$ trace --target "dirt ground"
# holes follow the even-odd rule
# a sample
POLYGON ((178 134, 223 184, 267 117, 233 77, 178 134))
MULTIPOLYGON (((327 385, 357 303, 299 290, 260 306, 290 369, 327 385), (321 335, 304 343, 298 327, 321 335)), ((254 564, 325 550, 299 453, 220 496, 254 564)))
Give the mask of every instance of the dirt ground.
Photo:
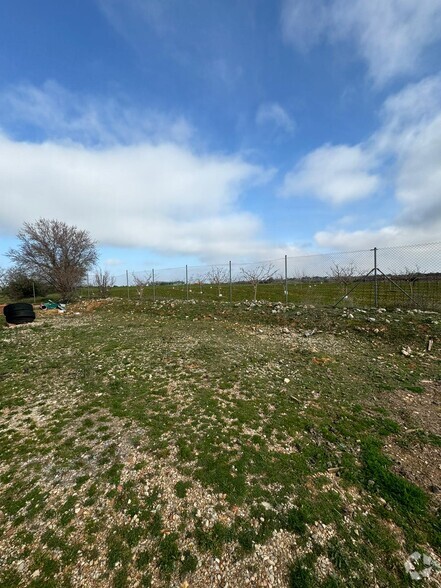
POLYGON ((388 456, 393 459, 395 466, 395 471, 429 492, 435 501, 441 505, 441 448, 433 444, 427 444, 413 440, 412 435, 421 431, 439 435, 441 431, 441 382, 423 381, 424 393, 417 393, 404 390, 399 390, 389 393, 385 399, 387 407, 393 419, 402 425, 410 440, 406 447, 392 436, 384 449, 388 456))

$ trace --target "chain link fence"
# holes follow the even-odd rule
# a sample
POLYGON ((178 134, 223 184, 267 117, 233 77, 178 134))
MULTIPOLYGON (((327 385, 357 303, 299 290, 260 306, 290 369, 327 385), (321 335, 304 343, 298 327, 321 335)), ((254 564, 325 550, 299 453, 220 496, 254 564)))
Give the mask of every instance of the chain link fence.
MULTIPOLYGON (((429 244, 379 248, 364 250, 282 258, 252 263, 242 263, 231 262, 206 266, 190 266, 160 269, 154 268, 136 272, 127 271, 123 274, 112 277, 113 287, 110 293, 132 299, 147 300, 172 299, 191 300, 220 300, 234 303, 244 301, 264 301, 324 306, 418 308, 424 310, 441 310, 441 242, 429 244)), ((98 295, 91 276, 89 278, 86 295, 90 297, 98 295)))

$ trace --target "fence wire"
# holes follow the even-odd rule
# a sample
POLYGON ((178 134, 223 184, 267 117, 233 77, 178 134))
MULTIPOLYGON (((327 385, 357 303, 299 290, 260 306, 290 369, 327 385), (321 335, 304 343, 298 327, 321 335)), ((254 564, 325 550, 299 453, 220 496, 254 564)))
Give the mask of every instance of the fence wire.
MULTIPOLYGON (((272 302, 278 302, 324 306, 365 307, 400 307, 441 310, 441 242, 428 244, 401 246, 293 257, 287 257, 251 263, 229 262, 222 264, 157 269, 153 268, 135 272, 131 271, 112 277, 113 287, 109 294, 125 296, 131 299, 148 300, 173 299, 188 300, 219 300, 233 302, 266 300, 272 302)), ((88 278, 87 296, 98 295, 92 279, 88 278)))

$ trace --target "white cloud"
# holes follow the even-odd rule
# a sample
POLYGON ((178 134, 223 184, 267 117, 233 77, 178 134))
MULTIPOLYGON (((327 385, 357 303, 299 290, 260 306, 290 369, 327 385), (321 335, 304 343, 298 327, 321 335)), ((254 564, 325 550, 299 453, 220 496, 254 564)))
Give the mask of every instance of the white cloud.
POLYGON ((361 57, 367 64, 370 75, 380 85, 396 77, 414 73, 420 64, 425 50, 432 44, 441 38, 441 0, 285 0, 282 9, 282 29, 285 40, 302 50, 309 49, 324 38, 331 42, 348 41, 354 42, 361 57))
POLYGON ((370 247, 375 244, 379 245, 436 241, 440 239, 441 231, 441 73, 410 85, 386 100, 380 112, 380 127, 364 144, 351 146, 325 145, 304 156, 291 172, 286 175, 282 191, 287 196, 312 196, 334 204, 343 205, 372 194, 380 187, 391 190, 399 211, 387 225, 379 228, 352 231, 348 230, 328 230, 318 232, 315 236, 317 244, 324 247, 341 249, 370 247))
POLYGON ((133 28, 141 22, 142 24, 146 23, 155 31, 157 35, 162 36, 173 32, 173 25, 170 21, 170 14, 176 13, 176 3, 172 0, 166 3, 161 0, 148 0, 147 2, 143 0, 97 0, 97 4, 105 16, 118 33, 122 35, 130 44, 134 44, 133 33, 133 28))
POLYGON ((24 124, 42 131, 45 137, 50 137, 57 140, 68 140, 90 145, 114 145, 139 143, 147 140, 157 142, 168 140, 178 143, 187 143, 193 136, 193 129, 187 120, 180 116, 166 115, 158 111, 134 108, 125 104, 124 97, 100 99, 96 97, 72 93, 53 81, 47 81, 40 87, 24 84, 9 87, 0 94, 0 104, 3 126, 16 129, 24 124))
POLYGON ((324 145, 303 157, 292 171, 285 176, 282 192, 284 196, 313 196, 337 205, 364 198, 375 192, 379 185, 379 179, 371 170, 373 163, 370 156, 360 146, 332 145, 324 145))
POLYGON ((170 144, 117 147, 95 150, 79 145, 62 145, 49 142, 42 144, 19 143, 4 137, 0 139, 0 191, 6 204, 2 216, 2 228, 9 231, 17 229, 24 221, 42 217, 57 218, 88 229, 102 244, 121 246, 140 246, 163 252, 199 255, 238 251, 250 241, 255 241, 260 227, 259 219, 248 213, 240 211, 236 205, 241 190, 259 180, 260 169, 236 157, 201 156, 175 145, 170 144))
MULTIPOLYGON (((315 234, 315 241, 320 246, 338 251, 359 250, 368 249, 375 246, 382 247, 407 244, 412 242, 409 238, 408 232, 401 230, 395 226, 387 226, 377 230, 371 230, 367 229, 363 230, 349 231, 342 230, 336 231, 320 231, 315 234)), ((414 242, 420 242, 417 237, 414 242)))
POLYGON ((413 143, 402 156, 399 167, 396 185, 397 200, 404 206, 399 219, 401 223, 418 228, 422 228, 426 233, 430 231, 436 232, 440 237, 441 233, 441 114, 430 123, 416 135, 413 143))
MULTIPOLYGON (((41 217, 56 218, 89 230, 92 236, 102 245, 146 248, 164 255, 191 255, 205 262, 229 259, 264 259, 300 252, 293 246, 275 246, 259 237, 262 227, 260 219, 240 207, 241 194, 255 186, 269 182, 276 170, 251 164, 240 154, 227 155, 197 151, 190 147, 188 139, 195 143, 193 131, 185 121, 162 113, 140 112, 126 106, 116 99, 102 101, 97 98, 72 94, 54 82, 49 82, 40 88, 29 85, 12 87, 0 94, 0 128, 10 130, 10 134, 0 134, 0 191, 5 205, 0 221, 0 234, 11 235, 25 222, 41 217), (32 143, 20 140, 20 124, 31 125, 41 133, 41 141, 32 143)), ((106 262, 109 266, 119 261, 114 259, 106 262)))
POLYGON ((409 84, 399 92, 387 98, 384 103, 380 115, 382 124, 378 132, 373 135, 371 143, 376 152, 382 154, 389 152, 402 153, 412 146, 416 138, 441 112, 441 73, 424 79, 417 83, 409 84))
POLYGON ((105 265, 110 267, 121 266, 123 262, 121 259, 115 258, 107 258, 109 259, 105 259, 104 262, 105 265))
POLYGON ((262 125, 272 125, 290 134, 294 132, 296 126, 294 120, 280 104, 276 103, 268 103, 260 105, 256 117, 257 124, 262 125))
MULTIPOLYGON (((395 195, 401 211, 396 220, 396 224, 401 230, 408 229, 411 234, 421 232, 420 238, 427 240, 438 239, 441 232, 441 73, 410 85, 395 95, 387 99, 381 113, 382 127, 372 136, 371 149, 376 152, 377 157, 386 161, 394 160, 394 169, 395 195)), ((412 234, 408 237, 413 241, 412 234)))
POLYGON ((282 4, 281 21, 283 37, 288 42, 292 44, 301 51, 306 51, 311 49, 320 39, 325 32, 329 23, 329 13, 324 0, 284 0, 282 4))

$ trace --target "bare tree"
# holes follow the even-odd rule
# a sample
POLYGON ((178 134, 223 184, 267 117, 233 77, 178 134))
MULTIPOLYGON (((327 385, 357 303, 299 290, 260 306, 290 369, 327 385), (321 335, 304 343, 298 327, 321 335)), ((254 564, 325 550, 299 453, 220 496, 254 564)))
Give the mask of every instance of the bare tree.
POLYGON ((413 299, 414 293, 414 285, 420 276, 421 274, 420 268, 417 264, 414 269, 409 268, 406 266, 402 275, 405 281, 408 282, 410 291, 410 295, 413 299))
POLYGON ((133 280, 138 296, 141 301, 145 288, 148 287, 151 282, 153 277, 151 272, 149 273, 145 272, 142 274, 138 274, 132 273, 133 280))
POLYGON ((191 276, 189 280, 190 285, 193 284, 198 287, 199 291, 200 295, 201 294, 203 293, 202 288, 204 281, 203 277, 199 275, 200 276, 191 276))
POLYGON ((24 223, 23 227, 18 234, 19 246, 15 249, 10 249, 7 255, 17 266, 21 270, 31 277, 38 279, 48 284, 65 299, 71 298, 74 291, 79 287, 89 268, 96 263, 97 255, 95 244, 88 232, 57 220, 40 219, 33 223, 24 223))
POLYGON ((227 283, 229 279, 228 272, 226 268, 219 266, 212 266, 210 270, 206 273, 206 280, 217 287, 219 297, 223 296, 222 295, 221 290, 221 285, 227 283))
POLYGON ((296 268, 292 274, 292 279, 293 279, 297 282, 302 283, 305 279, 307 275, 305 270, 300 268, 296 268))
POLYGON ((252 284, 253 288, 254 296, 253 300, 256 301, 257 299, 257 288, 259 283, 265 282, 271 279, 277 272, 277 270, 272 263, 263 264, 246 269, 245 267, 240 269, 242 275, 244 279, 252 284))
POLYGON ((330 269, 331 274, 330 275, 334 280, 344 285, 344 292, 346 296, 348 291, 348 287, 354 280, 354 279, 358 274, 357 268, 353 262, 350 262, 347 266, 340 265, 334 262, 334 265, 330 269))
POLYGON ((110 288, 115 285, 115 277, 111 275, 108 270, 103 271, 100 267, 95 271, 94 278, 94 285, 98 287, 98 290, 101 297, 105 298, 108 296, 110 288))

